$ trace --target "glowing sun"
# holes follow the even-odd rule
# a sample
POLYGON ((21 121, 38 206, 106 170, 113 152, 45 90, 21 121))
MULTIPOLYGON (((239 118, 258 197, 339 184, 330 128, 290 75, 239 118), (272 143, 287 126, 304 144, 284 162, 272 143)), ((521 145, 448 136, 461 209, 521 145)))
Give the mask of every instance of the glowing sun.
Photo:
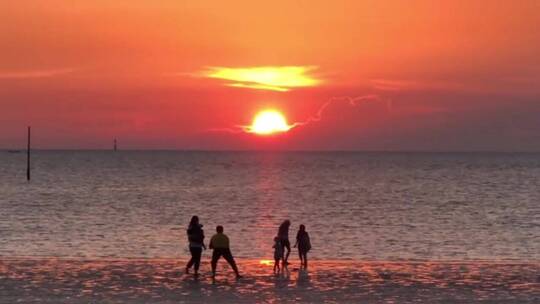
POLYGON ((265 110, 256 114, 253 120, 252 125, 245 127, 246 131, 250 133, 254 133, 260 135, 269 135, 273 134, 287 132, 295 126, 293 125, 288 125, 287 121, 284 115, 278 111, 274 110, 265 110))

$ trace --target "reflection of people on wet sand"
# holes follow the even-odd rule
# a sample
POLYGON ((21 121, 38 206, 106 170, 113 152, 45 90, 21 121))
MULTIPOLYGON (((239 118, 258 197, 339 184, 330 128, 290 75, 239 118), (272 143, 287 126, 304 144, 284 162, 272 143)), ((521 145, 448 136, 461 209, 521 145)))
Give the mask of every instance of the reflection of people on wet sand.
POLYGON ((308 289, 312 287, 310 276, 308 271, 304 269, 300 269, 299 273, 298 271, 298 276, 296 282, 296 286, 300 288, 308 289))
POLYGON ((229 238, 222 232, 224 231, 223 226, 216 226, 216 234, 212 237, 209 245, 210 249, 213 249, 213 253, 211 262, 212 270, 212 277, 215 277, 216 272, 217 262, 222 255, 226 261, 230 264, 235 273, 237 278, 241 278, 236 264, 229 247, 229 238))
POLYGON ((189 273, 189 269, 194 265, 194 273, 196 277, 198 274, 198 270, 200 265, 202 250, 206 248, 204 244, 204 236, 203 225, 199 223, 199 219, 197 216, 193 216, 188 227, 187 232, 189 244, 189 249, 191 254, 191 258, 186 266, 186 273, 189 273))
POLYGON ((274 239, 274 244, 272 248, 274 248, 274 261, 275 261, 273 270, 275 274, 276 272, 277 269, 277 272, 280 272, 280 261, 282 260, 284 253, 284 249, 279 237, 276 236, 274 239))
POLYGON ((311 249, 311 245, 309 235, 305 229, 305 225, 301 224, 299 228, 296 238, 296 242, 294 246, 298 248, 298 252, 301 263, 301 267, 303 266, 306 270, 308 265, 307 254, 310 249, 311 249))
POLYGON ((283 258, 283 265, 284 267, 289 264, 288 263, 288 258, 290 254, 291 248, 290 249, 289 232, 289 228, 291 223, 289 220, 285 220, 279 227, 278 232, 278 237, 283 247, 287 249, 287 251, 283 258))

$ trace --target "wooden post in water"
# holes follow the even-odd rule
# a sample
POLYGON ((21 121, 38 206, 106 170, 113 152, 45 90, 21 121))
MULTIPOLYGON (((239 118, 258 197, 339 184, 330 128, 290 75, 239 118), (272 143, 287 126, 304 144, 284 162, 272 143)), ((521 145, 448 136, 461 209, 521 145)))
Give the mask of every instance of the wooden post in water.
POLYGON ((117 149, 117 140, 115 137, 114 142, 114 150, 116 153, 117 149))
POLYGON ((28 130, 27 147, 27 181, 30 181, 31 176, 30 161, 30 156, 31 138, 31 128, 32 127, 28 126, 28 130))

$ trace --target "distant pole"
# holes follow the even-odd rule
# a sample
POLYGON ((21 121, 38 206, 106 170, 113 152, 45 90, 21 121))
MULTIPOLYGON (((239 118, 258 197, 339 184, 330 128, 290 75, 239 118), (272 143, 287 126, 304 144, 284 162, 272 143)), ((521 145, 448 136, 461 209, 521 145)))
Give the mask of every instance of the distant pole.
POLYGON ((27 181, 30 181, 31 176, 30 171, 30 157, 31 139, 31 128, 32 127, 28 126, 28 130, 27 147, 27 181))
POLYGON ((117 141, 118 140, 114 139, 114 150, 116 153, 117 149, 117 141))

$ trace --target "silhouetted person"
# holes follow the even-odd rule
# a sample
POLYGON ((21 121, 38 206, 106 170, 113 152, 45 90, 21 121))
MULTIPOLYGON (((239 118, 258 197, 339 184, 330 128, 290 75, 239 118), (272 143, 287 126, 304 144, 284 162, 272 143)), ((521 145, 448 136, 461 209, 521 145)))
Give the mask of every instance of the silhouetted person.
POLYGON ((287 249, 287 251, 283 258, 283 263, 284 267, 289 264, 288 263, 288 259, 291 250, 289 238, 289 228, 291 224, 290 220, 286 220, 279 226, 278 233, 278 237, 283 247, 287 249))
POLYGON ((294 247, 298 247, 298 252, 301 263, 301 267, 302 266, 307 269, 308 264, 307 255, 307 254, 311 248, 311 245, 309 235, 305 229, 305 227, 303 224, 299 226, 299 231, 297 232, 296 241, 294 247))
POLYGON ((229 243, 229 238, 223 233, 224 229, 223 226, 216 226, 216 233, 211 239, 209 246, 210 249, 213 249, 211 264, 212 270, 212 276, 214 279, 216 273, 217 262, 222 255, 226 261, 230 264, 235 273, 237 278, 241 278, 237 266, 230 250, 229 243))
POLYGON ((186 266, 186 273, 189 273, 189 269, 194 265, 194 273, 196 277, 198 274, 198 270, 200 265, 202 250, 206 248, 204 244, 204 237, 203 225, 199 223, 199 218, 196 216, 192 216, 189 226, 187 230, 187 234, 189 243, 189 249, 191 254, 191 258, 186 266))
POLYGON ((280 263, 283 258, 284 253, 284 249, 279 237, 276 236, 274 239, 274 244, 272 248, 274 248, 274 261, 275 261, 273 269, 274 273, 279 272, 280 272, 280 263))

